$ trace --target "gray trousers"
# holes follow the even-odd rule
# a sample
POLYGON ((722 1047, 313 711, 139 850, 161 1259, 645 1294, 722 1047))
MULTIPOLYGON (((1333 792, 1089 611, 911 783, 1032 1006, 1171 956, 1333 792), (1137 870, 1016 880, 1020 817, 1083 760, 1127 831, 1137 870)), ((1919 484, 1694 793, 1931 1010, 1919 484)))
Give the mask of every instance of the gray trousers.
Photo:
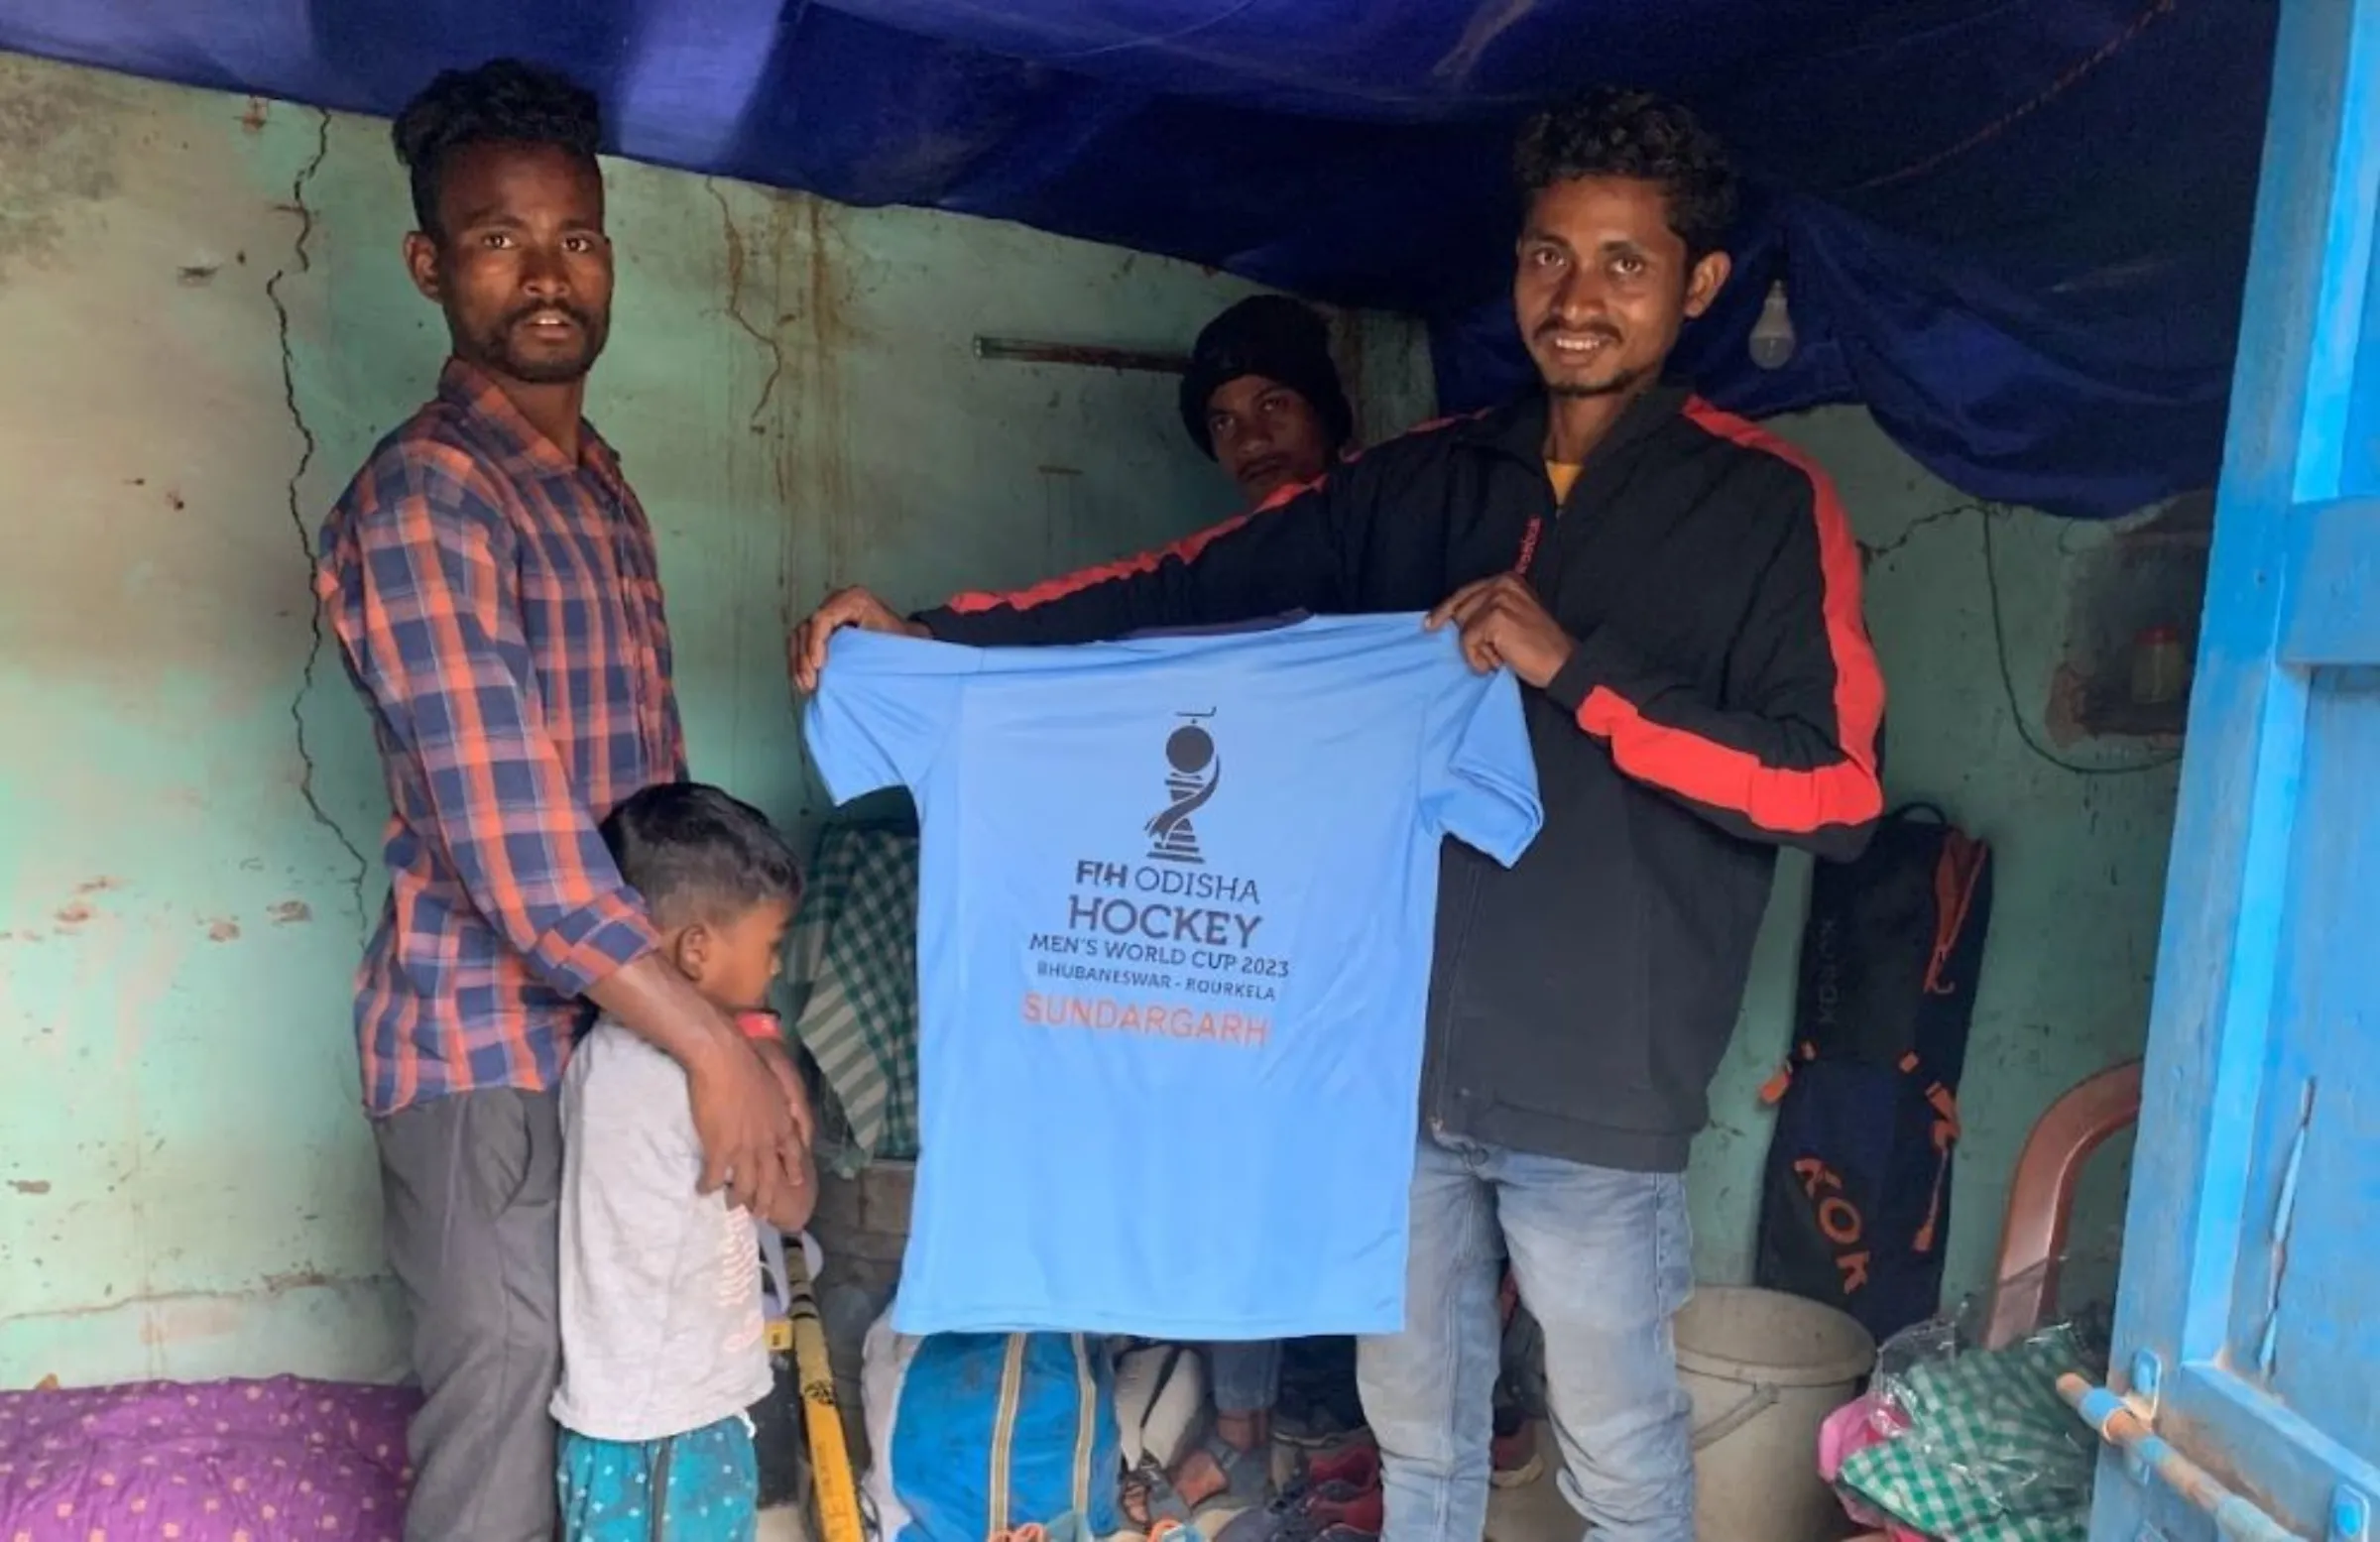
POLYGON ((560 1370, 558 1228, 562 1159, 558 1096, 500 1089, 451 1096, 416 1106, 375 1124, 383 1175, 386 1246, 413 1317, 413 1361, 426 1400, 411 1426, 409 1448, 416 1477, 406 1527, 407 1542, 550 1542, 556 1528, 555 1432, 547 1410, 560 1370))

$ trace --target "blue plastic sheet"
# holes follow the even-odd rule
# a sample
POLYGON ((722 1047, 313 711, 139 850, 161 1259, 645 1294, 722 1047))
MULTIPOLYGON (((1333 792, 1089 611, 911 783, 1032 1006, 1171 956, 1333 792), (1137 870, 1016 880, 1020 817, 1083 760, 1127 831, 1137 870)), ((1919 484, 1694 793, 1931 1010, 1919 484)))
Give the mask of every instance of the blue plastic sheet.
POLYGON ((338 108, 391 113, 437 68, 507 52, 566 66, 605 96, 617 149, 643 160, 814 191, 852 204, 909 204, 998 217, 1206 263, 1324 299, 1407 309, 1430 322, 1443 404, 1455 410, 1502 399, 1528 380, 1504 300, 1514 209, 1505 171, 1511 128, 1531 106, 1597 80, 1644 84, 1682 96, 1730 139, 1757 185, 1740 246, 1740 277, 1681 349, 1680 365, 1714 401, 1753 415, 1859 400, 1918 460, 1970 494, 2095 518, 2211 482, 2219 457, 2272 53, 2270 0, 0 0, 0 48, 338 108), (1743 343, 1770 277, 1786 277, 1800 348, 1783 371, 1755 370, 1743 343))

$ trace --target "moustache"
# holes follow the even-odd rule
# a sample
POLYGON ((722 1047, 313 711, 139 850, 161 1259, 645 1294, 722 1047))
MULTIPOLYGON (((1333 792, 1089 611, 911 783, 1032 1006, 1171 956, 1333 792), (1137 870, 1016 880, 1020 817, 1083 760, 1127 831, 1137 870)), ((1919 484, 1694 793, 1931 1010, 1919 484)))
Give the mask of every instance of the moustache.
POLYGON ((591 334, 594 329, 593 317, 586 311, 566 301, 544 301, 524 305, 509 313, 504 319, 503 328, 508 331, 529 321, 534 317, 546 314, 560 314, 570 319, 584 331, 591 334))
POLYGON ((1616 329, 1600 325, 1581 328, 1566 326, 1556 320, 1549 320, 1538 327, 1534 335, 1541 339, 1562 335, 1582 335, 1598 338, 1614 345, 1619 344, 1622 340, 1616 329))

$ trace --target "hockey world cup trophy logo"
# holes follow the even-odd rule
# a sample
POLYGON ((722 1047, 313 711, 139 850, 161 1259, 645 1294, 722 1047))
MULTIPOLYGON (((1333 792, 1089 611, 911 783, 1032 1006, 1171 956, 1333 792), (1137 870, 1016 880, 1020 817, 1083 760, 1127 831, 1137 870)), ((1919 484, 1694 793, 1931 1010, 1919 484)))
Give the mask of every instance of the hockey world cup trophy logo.
POLYGON ((1166 739, 1168 805, 1144 826, 1151 839, 1149 855, 1154 860, 1203 865, 1204 860, 1192 816, 1214 797, 1220 778, 1220 761, 1213 739, 1201 722, 1216 715, 1210 712, 1180 714, 1186 721, 1166 739))

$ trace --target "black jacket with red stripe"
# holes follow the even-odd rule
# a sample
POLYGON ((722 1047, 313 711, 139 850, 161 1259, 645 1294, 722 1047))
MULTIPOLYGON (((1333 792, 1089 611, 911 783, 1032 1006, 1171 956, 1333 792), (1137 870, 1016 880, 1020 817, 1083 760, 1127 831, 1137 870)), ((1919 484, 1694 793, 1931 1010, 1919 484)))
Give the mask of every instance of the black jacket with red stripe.
POLYGON ((1547 406, 1534 398, 1489 415, 1434 424, 1374 448, 1316 483, 1168 548, 1012 594, 966 596, 920 618, 938 639, 978 646, 1086 643, 1149 629, 1224 624, 1302 610, 1323 614, 1430 610, 1462 584, 1520 566, 1578 648, 1545 691, 1523 691, 1546 818, 1539 839, 1509 872, 1458 842, 1446 846, 1431 990, 1424 1118, 1448 1134, 1617 1169, 1679 1171, 1707 1116, 1707 1088, 1731 1034, 1780 843, 1847 859, 1861 849, 1882 807, 1876 761, 1884 687, 1860 615, 1860 556, 1828 479, 1782 441, 1680 393, 1657 391, 1634 402, 1598 447, 1559 510, 1541 457, 1547 406))

